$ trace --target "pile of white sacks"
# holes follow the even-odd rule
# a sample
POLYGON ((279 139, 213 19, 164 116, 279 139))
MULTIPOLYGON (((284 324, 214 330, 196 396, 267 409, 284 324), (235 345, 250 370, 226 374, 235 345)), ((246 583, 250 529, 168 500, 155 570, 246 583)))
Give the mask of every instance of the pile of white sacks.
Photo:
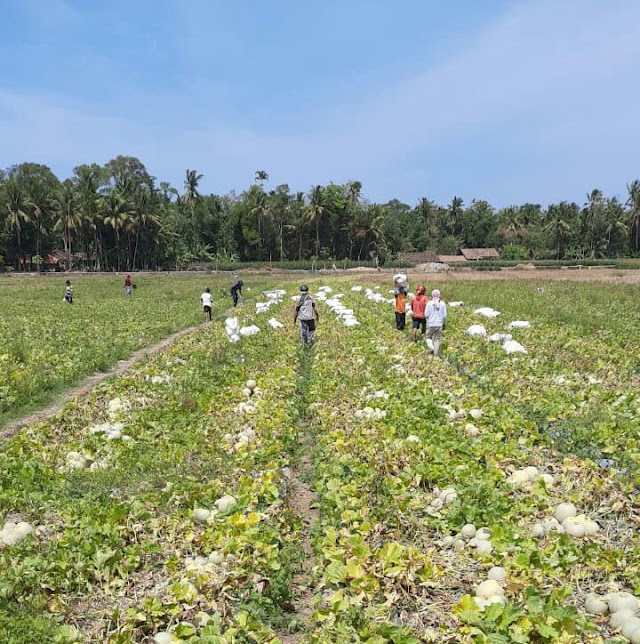
POLYGON ((229 341, 232 343, 236 343, 240 341, 241 337, 252 336, 257 335, 260 330, 256 325, 252 325, 241 327, 237 317, 230 317, 225 320, 225 331, 229 341))
MULTIPOLYGON (((528 353, 524 346, 515 340, 511 334, 503 333, 495 333, 487 338, 488 341, 501 343, 503 350, 509 355, 516 353, 521 353, 526 354, 528 353)), ((481 324, 474 324, 467 328, 467 335, 473 336, 486 337, 487 333, 486 327, 481 324)), ((496 319, 501 313, 489 307, 482 307, 474 310, 475 314, 481 315, 490 319, 496 319)), ((517 320, 511 322, 508 326, 509 329, 521 329, 530 328, 530 322, 522 320, 517 320)))
POLYGON ((316 300, 323 301, 330 308, 338 320, 342 322, 344 326, 351 327, 359 325, 359 321, 355 317, 353 310, 345 306, 340 300, 345 295, 340 293, 328 297, 332 292, 332 287, 324 286, 319 288, 318 292, 315 296, 316 300))
POLYGON ((258 314, 267 312, 271 306, 281 303, 284 295, 286 295, 286 291, 282 289, 276 289, 271 291, 266 291, 262 294, 267 298, 265 302, 256 302, 256 313, 258 314))

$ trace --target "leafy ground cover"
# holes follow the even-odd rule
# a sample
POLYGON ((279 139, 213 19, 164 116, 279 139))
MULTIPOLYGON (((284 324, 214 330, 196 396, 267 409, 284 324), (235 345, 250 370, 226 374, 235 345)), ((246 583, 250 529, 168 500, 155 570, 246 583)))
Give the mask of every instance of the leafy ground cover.
POLYGON ((67 406, 59 416, 8 441, 0 454, 2 525, 26 522, 33 532, 0 551, 0 640, 22 642, 37 633, 44 641, 177 642, 356 642, 410 644, 421 642, 624 642, 607 616, 587 612, 586 597, 623 591, 640 596, 639 495, 638 338, 631 333, 640 306, 631 287, 599 288, 547 282, 541 294, 529 284, 450 283, 443 296, 466 303, 451 310, 440 361, 394 328, 392 308, 337 280, 328 283, 360 324, 348 327, 322 302, 317 346, 303 351, 293 329, 269 329, 270 315, 290 326, 290 293, 263 314, 242 313, 241 324, 256 324, 262 331, 231 345, 219 321, 178 342, 169 350, 95 390, 87 400, 67 406), (310 528, 290 508, 291 478, 308 457, 307 482, 316 494, 320 519, 310 528), (293 577, 300 573, 307 538, 315 554, 307 573, 313 596, 313 614, 305 623, 295 611, 293 577), (507 355, 500 344, 465 333, 471 324, 484 324, 488 334, 509 332, 529 353, 507 355), (480 306, 494 307, 502 314, 489 320, 473 311, 480 306), (529 320, 530 328, 507 328, 512 320, 529 320), (555 524, 569 508, 581 517, 555 524))
POLYGON ((121 277, 72 276, 75 303, 71 306, 62 303, 65 277, 48 275, 44 278, 0 278, 0 426, 9 418, 28 408, 37 408, 52 398, 53 394, 91 372, 103 371, 135 351, 148 346, 174 332, 201 322, 202 315, 199 297, 205 286, 210 286, 214 295, 214 313, 227 308, 231 302, 226 291, 229 285, 228 277, 138 276, 134 277, 137 287, 129 298, 125 296, 121 277))

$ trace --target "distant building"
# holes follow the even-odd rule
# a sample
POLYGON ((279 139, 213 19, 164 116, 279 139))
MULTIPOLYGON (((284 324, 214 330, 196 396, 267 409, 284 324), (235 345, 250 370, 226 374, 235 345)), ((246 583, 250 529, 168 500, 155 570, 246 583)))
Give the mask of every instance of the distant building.
POLYGON ((478 248, 474 249, 460 249, 463 256, 467 261, 475 261, 491 259, 495 259, 499 258, 499 252, 494 248, 478 248))

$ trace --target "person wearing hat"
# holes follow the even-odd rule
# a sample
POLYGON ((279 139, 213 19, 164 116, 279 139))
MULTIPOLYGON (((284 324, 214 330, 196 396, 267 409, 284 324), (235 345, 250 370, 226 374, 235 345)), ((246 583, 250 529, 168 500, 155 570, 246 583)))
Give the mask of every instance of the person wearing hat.
POLYGON ((427 305, 427 299, 425 296, 425 285, 419 285, 415 295, 410 304, 412 313, 412 337, 413 343, 417 341, 417 331, 420 327, 424 335, 426 328, 425 310, 427 305))
POLYGON ((243 280, 239 279, 230 289, 230 294, 232 298, 234 308, 238 305, 239 296, 242 297, 242 292, 243 280))
POLYGON ((308 286, 303 284, 300 288, 301 293, 296 303, 294 318, 294 326, 299 319, 300 325, 300 335, 303 346, 309 346, 313 343, 316 325, 316 321, 319 321, 319 314, 315 302, 308 292, 308 286))
POLYGON ((441 299, 441 292, 437 289, 432 290, 432 299, 428 302, 425 313, 427 327, 426 334, 426 341, 432 338, 433 348, 431 351, 435 357, 438 357, 440 346, 442 330, 445 328, 447 320, 447 310, 446 305, 441 299))

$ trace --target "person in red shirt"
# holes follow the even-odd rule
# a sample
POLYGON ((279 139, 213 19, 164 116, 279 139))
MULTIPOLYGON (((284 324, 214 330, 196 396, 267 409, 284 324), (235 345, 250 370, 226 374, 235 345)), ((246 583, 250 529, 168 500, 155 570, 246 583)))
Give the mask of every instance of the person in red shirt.
POLYGON ((421 333, 425 335, 426 329, 426 319, 425 312, 427 304, 427 299, 425 296, 425 286, 421 284, 418 288, 415 297, 411 300, 412 322, 412 340, 416 343, 417 330, 421 327, 421 333))
POLYGON ((131 295, 132 289, 132 285, 131 276, 127 275, 124 282, 124 286, 126 295, 131 295))

